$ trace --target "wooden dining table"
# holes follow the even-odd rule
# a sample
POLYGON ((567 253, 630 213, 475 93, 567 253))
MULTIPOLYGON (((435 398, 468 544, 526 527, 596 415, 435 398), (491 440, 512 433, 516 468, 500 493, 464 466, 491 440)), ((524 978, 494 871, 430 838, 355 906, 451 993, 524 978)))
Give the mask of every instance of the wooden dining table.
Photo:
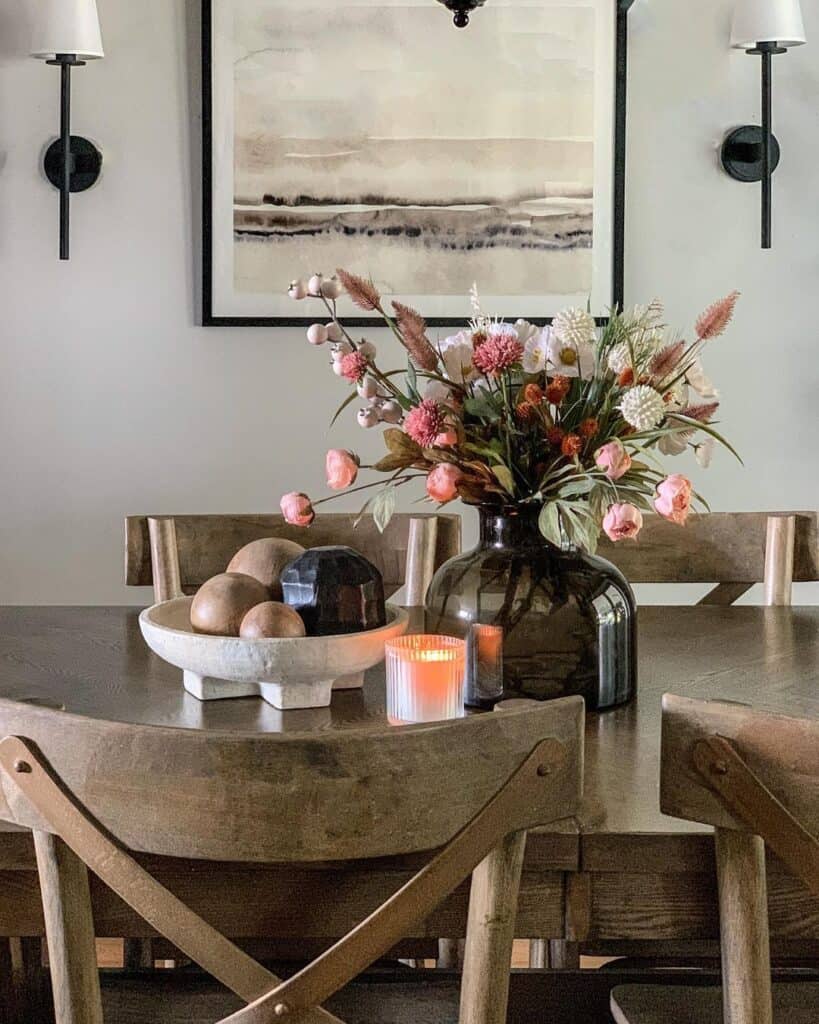
MULTIPOLYGON (((638 618, 639 689, 636 700, 624 707, 587 716, 584 803, 580 818, 529 834, 516 929, 518 937, 542 940, 558 967, 581 951, 600 955, 697 948, 718 938, 712 834, 706 827, 665 817, 658 809, 660 698, 666 690, 692 697, 739 701, 783 713, 819 716, 819 607, 641 607, 638 618)), ((392 728, 386 717, 383 665, 369 672, 363 690, 336 693, 328 708, 280 712, 256 697, 201 703, 182 689, 181 673, 150 652, 140 634, 137 609, 122 607, 7 607, 0 609, 0 723, 8 701, 37 706, 58 731, 65 715, 240 734, 309 732, 318 742, 331 730, 384 730, 392 728)), ((234 939, 313 943, 322 947, 348 930, 412 874, 418 859, 299 866, 214 863, 141 857, 153 873, 188 904, 234 939)), ((31 834, 0 822, 0 936, 43 936, 44 927, 31 834)), ((805 956, 819 952, 819 901, 772 860, 768 868, 773 949, 805 956)), ((155 934, 129 907, 97 881, 91 886, 97 936, 148 938, 155 934)), ((415 940, 464 935, 468 893, 462 886, 416 930, 415 940)), ((430 790, 430 802, 443 797, 430 790)))

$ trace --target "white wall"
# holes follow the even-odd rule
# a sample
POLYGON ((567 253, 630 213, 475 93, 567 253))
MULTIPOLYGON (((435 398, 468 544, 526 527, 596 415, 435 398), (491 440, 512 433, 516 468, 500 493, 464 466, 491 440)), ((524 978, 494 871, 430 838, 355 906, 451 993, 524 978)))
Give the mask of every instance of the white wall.
MULTIPOLYGON (((144 597, 122 586, 122 517, 130 512, 275 510, 282 490, 320 491, 328 414, 341 386, 296 331, 195 327, 199 185, 198 138, 198 0, 98 0, 108 58, 75 73, 73 129, 97 140, 105 155, 104 175, 96 189, 73 200, 72 261, 57 262, 57 195, 37 171, 41 150, 57 129, 59 72, 27 58, 27 11, 36 0, 0 0, 0 603, 135 603, 144 597)), ((819 11, 814 0, 803 4, 812 44, 776 60, 776 127, 784 158, 776 177, 773 252, 758 249, 758 187, 735 184, 717 169, 717 147, 727 128, 758 118, 758 62, 726 49, 731 0, 638 0, 631 16, 627 239, 627 300, 665 298, 672 320, 686 326, 703 304, 737 286, 744 294, 735 327, 709 354, 708 369, 723 388, 723 426, 745 456, 744 469, 723 455, 701 483, 716 509, 808 508, 817 505, 817 292, 819 288, 819 58, 819 11)), ((362 446, 359 429, 349 424, 334 431, 335 445, 362 446)))

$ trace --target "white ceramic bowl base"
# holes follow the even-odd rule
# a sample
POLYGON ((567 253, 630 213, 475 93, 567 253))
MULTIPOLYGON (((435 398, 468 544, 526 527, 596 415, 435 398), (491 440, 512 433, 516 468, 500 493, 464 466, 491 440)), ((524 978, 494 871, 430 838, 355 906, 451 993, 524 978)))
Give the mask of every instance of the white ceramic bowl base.
POLYGON ((365 671, 384 660, 384 642, 406 632, 409 616, 404 609, 387 605, 387 625, 381 628, 355 634, 333 636, 252 640, 209 636, 195 633, 190 625, 190 596, 157 604, 141 613, 140 624, 144 639, 157 655, 183 670, 183 685, 191 695, 202 701, 257 695, 280 710, 329 706, 334 689, 351 689, 362 686, 365 671))

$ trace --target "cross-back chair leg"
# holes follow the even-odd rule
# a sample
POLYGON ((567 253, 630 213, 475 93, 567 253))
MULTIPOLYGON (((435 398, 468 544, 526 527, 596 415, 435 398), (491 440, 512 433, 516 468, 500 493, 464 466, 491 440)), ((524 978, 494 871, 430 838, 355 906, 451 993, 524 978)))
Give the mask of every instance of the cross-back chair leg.
POLYGON ((56 1024, 103 1024, 102 1009, 87 867, 58 836, 35 830, 34 841, 47 935, 56 1024))
POLYGON ((719 897, 722 961, 724 1024, 772 1024, 772 1005, 768 916, 764 842, 759 836, 718 828, 715 832, 715 843, 719 897))
POLYGON ((460 1003, 460 1024, 505 1024, 508 1000, 508 985, 518 897, 526 840, 526 832, 518 832, 508 836, 473 870, 460 1003))

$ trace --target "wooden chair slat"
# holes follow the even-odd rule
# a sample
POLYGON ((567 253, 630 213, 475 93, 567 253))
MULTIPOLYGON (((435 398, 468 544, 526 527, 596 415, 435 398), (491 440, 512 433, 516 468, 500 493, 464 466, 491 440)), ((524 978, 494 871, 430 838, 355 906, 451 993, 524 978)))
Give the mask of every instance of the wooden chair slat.
POLYGON ((129 586, 149 586, 153 584, 149 519, 157 521, 172 519, 175 525, 175 540, 180 569, 179 583, 185 593, 192 592, 208 579, 224 571, 232 556, 244 545, 260 538, 275 536, 291 540, 308 547, 336 544, 348 545, 361 552, 375 564, 384 577, 385 591, 389 595, 403 585, 409 541, 411 519, 435 518, 436 522, 434 566, 437 567, 461 550, 461 519, 455 515, 434 515, 396 514, 383 534, 379 533, 371 516, 366 516, 355 526, 358 515, 341 513, 320 514, 309 529, 288 525, 281 515, 219 515, 128 516, 125 521, 125 581, 129 586))
POLYGON ((793 516, 793 581, 816 581, 819 577, 819 514, 815 511, 800 511, 792 513, 749 512, 745 513, 710 513, 692 516, 684 528, 679 527, 654 514, 645 516, 643 528, 636 543, 612 543, 604 538, 600 545, 600 554, 617 565, 632 583, 759 583, 765 580, 765 555, 769 516, 793 516))

